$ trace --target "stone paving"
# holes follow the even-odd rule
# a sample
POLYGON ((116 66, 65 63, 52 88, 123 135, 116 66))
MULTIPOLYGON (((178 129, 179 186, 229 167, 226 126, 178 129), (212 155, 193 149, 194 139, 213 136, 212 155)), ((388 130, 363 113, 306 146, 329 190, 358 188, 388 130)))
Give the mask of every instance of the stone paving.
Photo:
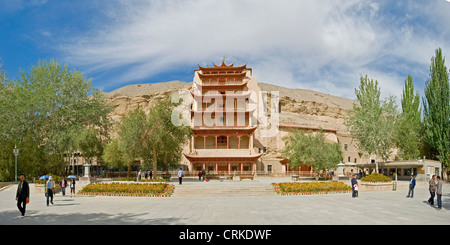
MULTIPOLYGON (((230 194, 223 196, 214 195, 196 196, 175 195, 171 197, 113 197, 89 196, 63 197, 59 192, 54 199, 54 204, 47 207, 44 195, 40 193, 31 193, 25 217, 21 218, 20 213, 17 208, 15 198, 15 187, 0 191, 0 224, 11 225, 31 224, 38 225, 57 224, 85 225, 128 225, 246 225, 409 225, 413 224, 436 225, 450 225, 450 184, 444 183, 443 188, 443 207, 440 211, 429 205, 426 201, 429 197, 427 183, 418 181, 413 198, 406 198, 408 181, 400 182, 396 191, 378 192, 360 192, 358 198, 352 198, 351 193, 318 195, 282 196, 270 194, 251 196, 230 194)), ((225 182, 213 181, 207 182, 186 181, 182 183, 186 188, 190 185, 194 186, 255 185, 269 185, 273 182, 289 182, 291 178, 278 178, 260 177, 254 181, 249 180, 225 182)), ((177 186, 178 182, 170 182, 177 186)))

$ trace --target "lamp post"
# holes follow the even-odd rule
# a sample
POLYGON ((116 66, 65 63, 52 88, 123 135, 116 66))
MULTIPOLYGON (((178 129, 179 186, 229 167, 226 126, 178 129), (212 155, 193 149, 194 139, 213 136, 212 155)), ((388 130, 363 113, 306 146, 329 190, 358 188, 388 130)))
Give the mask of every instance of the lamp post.
POLYGON ((15 180, 17 183, 17 157, 19 153, 19 150, 16 146, 16 144, 14 150, 13 148, 13 153, 15 157, 15 180))

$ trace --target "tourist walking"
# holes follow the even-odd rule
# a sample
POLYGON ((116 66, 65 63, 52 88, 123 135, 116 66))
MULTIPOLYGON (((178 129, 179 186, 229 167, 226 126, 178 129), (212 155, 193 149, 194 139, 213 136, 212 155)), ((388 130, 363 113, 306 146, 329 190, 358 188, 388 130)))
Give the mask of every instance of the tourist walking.
POLYGON ((407 197, 407 198, 409 197, 413 198, 415 185, 416 185, 416 181, 413 174, 412 173, 409 185, 409 191, 407 197))
POLYGON ((25 181, 25 177, 24 174, 21 174, 20 177, 20 182, 19 182, 16 195, 17 205, 18 208, 21 213, 22 217, 24 217, 26 209, 26 205, 29 201, 29 186, 27 181, 25 181))
POLYGON ((50 179, 52 183, 52 190, 54 196, 56 193, 56 189, 55 191, 56 186, 55 181, 51 176, 50 178, 52 179, 50 179))
POLYGON ((45 193, 46 195, 46 202, 48 207, 49 205, 49 198, 51 203, 53 206, 53 187, 54 189, 53 183, 53 179, 51 175, 46 183, 45 193))
POLYGON ((62 192, 62 195, 65 196, 65 191, 67 184, 67 182, 64 177, 63 177, 60 183, 61 188, 62 192))
POLYGON ((353 174, 352 177, 351 181, 352 191, 352 197, 354 198, 358 196, 358 185, 355 174, 353 174))
POLYGON ((205 174, 206 176, 205 169, 202 169, 202 179, 204 182, 205 178, 205 174))
POLYGON ((180 186, 182 184, 182 180, 183 174, 182 168, 181 167, 178 173, 179 181, 180 186))
POLYGON ((75 197, 75 179, 72 179, 70 186, 71 194, 71 198, 72 196, 72 192, 75 197))
POLYGON ((437 208, 439 211, 442 207, 442 181, 440 181, 440 176, 437 176, 436 190, 437 202, 437 208))
POLYGON ((151 169, 149 175, 150 179, 154 179, 152 178, 153 174, 151 169))
POLYGON ((434 200, 436 188, 435 177, 435 175, 433 175, 429 182, 429 186, 430 198, 429 197, 428 202, 430 205, 434 205, 434 200))
POLYGON ((200 182, 202 179, 202 173, 200 170, 198 174, 199 180, 200 182))

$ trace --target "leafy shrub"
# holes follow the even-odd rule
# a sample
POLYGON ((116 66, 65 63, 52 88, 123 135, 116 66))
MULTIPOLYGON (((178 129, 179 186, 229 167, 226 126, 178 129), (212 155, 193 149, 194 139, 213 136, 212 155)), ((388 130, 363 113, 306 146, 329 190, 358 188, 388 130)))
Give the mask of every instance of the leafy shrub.
POLYGON ((166 182, 166 180, 161 178, 157 178, 159 179, 142 179, 138 181, 140 182, 166 182))
POLYGON ((351 191, 351 187, 342 182, 307 182, 303 183, 296 182, 292 183, 271 183, 274 189, 277 194, 289 195, 294 194, 322 194, 333 193, 346 192, 351 191))
MULTIPOLYGON (((59 184, 61 182, 62 178, 63 177, 53 174, 50 173, 46 175, 51 176, 52 176, 53 180, 54 180, 55 184, 59 184)), ((37 179, 36 178, 35 183, 40 184, 44 184, 49 180, 43 179, 37 179)), ((68 180, 67 177, 66 180, 68 180)))
POLYGON ((361 177, 361 181, 374 182, 389 182, 393 180, 391 178, 381 174, 377 173, 373 173, 373 174, 366 176, 362 178, 361 177))

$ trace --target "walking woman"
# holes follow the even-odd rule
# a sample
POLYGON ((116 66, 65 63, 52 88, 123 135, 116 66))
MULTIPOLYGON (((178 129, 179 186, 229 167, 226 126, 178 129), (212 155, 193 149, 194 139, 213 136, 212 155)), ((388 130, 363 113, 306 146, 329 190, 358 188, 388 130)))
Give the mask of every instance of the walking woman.
POLYGON ((75 197, 75 179, 73 178, 70 185, 70 189, 71 193, 70 191, 71 194, 70 194, 72 198, 72 192, 75 197))

